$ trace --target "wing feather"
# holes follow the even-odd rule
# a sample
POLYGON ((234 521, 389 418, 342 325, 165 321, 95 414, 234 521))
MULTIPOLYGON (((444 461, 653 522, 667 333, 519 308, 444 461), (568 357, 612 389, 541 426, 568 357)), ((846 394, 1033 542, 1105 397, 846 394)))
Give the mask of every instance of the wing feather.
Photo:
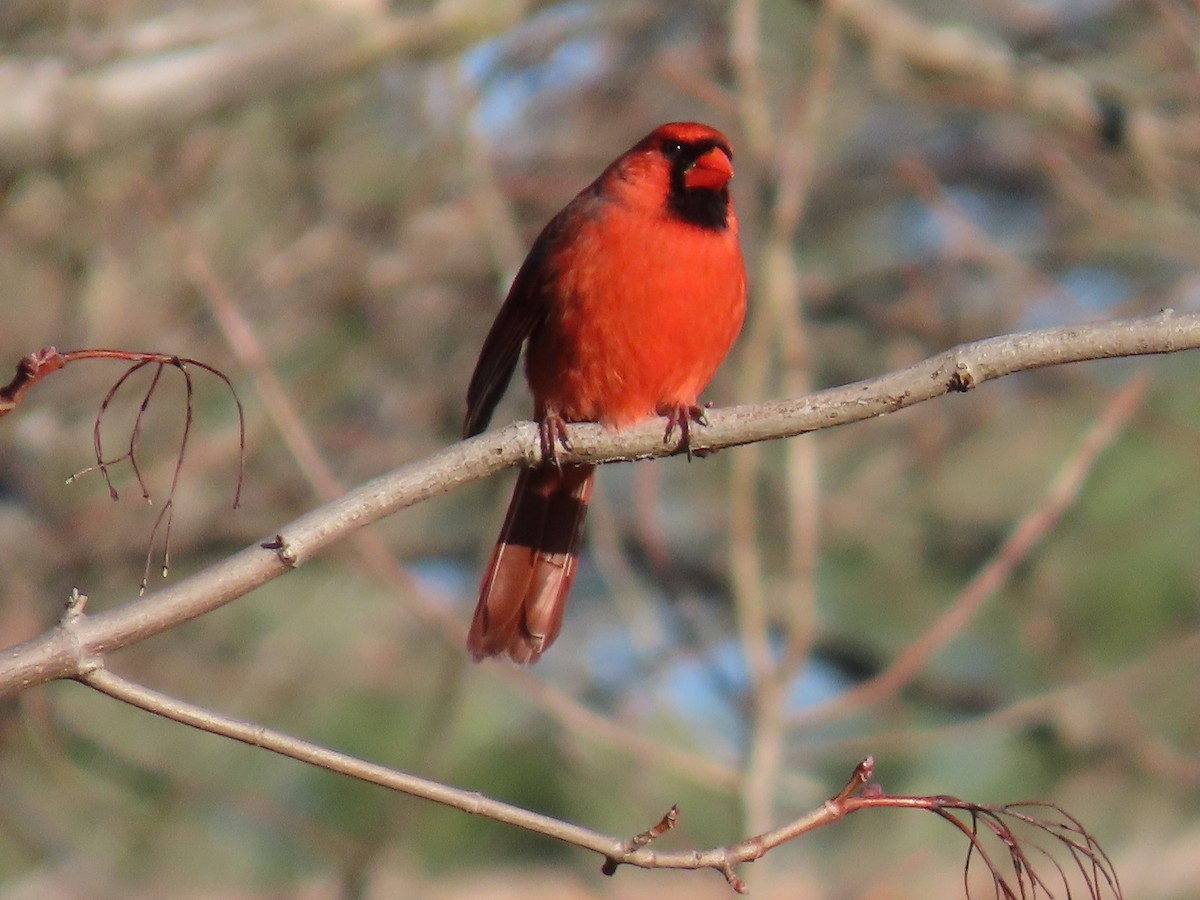
POLYGON ((467 393, 467 409, 463 429, 464 439, 480 433, 487 427, 496 406, 507 388, 518 361, 522 345, 539 326, 548 311, 554 275, 554 258, 558 247, 570 234, 569 222, 574 204, 569 204, 547 224, 536 240, 515 278, 508 294, 483 344, 467 393))

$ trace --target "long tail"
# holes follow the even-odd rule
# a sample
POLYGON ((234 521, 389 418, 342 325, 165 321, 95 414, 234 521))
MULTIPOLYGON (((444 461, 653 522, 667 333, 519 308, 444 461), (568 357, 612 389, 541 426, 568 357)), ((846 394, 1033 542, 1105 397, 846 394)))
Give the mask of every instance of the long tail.
POLYGON ((517 663, 534 663, 553 642, 560 631, 566 601, 574 578, 582 529, 594 479, 594 465, 565 465, 561 470, 551 467, 521 470, 497 545, 482 580, 479 599, 468 636, 467 648, 476 660, 507 653, 517 663))

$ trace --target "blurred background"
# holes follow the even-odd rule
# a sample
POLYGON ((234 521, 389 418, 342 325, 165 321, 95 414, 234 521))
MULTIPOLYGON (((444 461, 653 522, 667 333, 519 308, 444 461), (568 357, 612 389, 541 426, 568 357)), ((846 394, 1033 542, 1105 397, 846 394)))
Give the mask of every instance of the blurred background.
MULTIPOLYGON (((701 119, 731 136, 751 296, 748 325, 706 397, 719 405, 789 396, 886 372, 960 343, 1013 331, 1200 305, 1200 10, 1192 0, 739 0, 724 2, 499 2, 8 0, 0 6, 0 366, 44 345, 158 350, 198 358, 229 374, 247 410, 247 471, 241 508, 232 512, 238 453, 236 408, 223 384, 197 372, 193 428, 174 505, 171 580, 225 557, 345 488, 456 441, 467 379, 494 312, 539 226, 614 157, 663 120, 701 119)), ((822 803, 869 752, 886 790, 999 803, 1040 797, 1064 805, 1108 848, 1129 897, 1200 897, 1200 553, 1200 360, 1190 354, 1040 370, 863 424, 707 458, 605 467, 589 519, 584 560, 561 639, 534 670, 468 663, 462 646, 479 571, 499 528, 512 473, 411 508, 213 615, 111 656, 113 671, 193 702, 618 836, 639 833, 678 802, 682 820, 661 847, 711 847, 781 824, 822 803)), ((0 708, 0 894, 9 897, 727 897, 718 874, 623 870, 606 880, 594 855, 189 730, 64 682, 29 691, 0 708)), ((48 378, 0 426, 0 645, 9 646, 51 626, 74 585, 105 610, 136 596, 150 546, 155 585, 163 544, 151 531, 176 467, 185 403, 181 378, 168 370, 151 398, 136 455, 156 505, 147 505, 128 466, 115 468, 116 504, 97 473, 63 484, 92 461, 93 421, 121 366, 84 361, 48 378)), ((741 869, 756 897, 899 898, 961 896, 964 839, 945 823, 919 812, 862 812, 741 869)), ((106 412, 101 434, 114 456, 126 450, 150 372, 130 380, 106 412)), ((529 398, 515 385, 495 422, 527 417, 529 398)))

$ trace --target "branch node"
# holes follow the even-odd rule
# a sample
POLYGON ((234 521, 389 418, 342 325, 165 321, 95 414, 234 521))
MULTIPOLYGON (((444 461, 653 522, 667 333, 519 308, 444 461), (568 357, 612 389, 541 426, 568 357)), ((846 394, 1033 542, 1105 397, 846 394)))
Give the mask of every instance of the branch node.
POLYGON ((86 606, 89 599, 88 595, 81 593, 77 587, 73 587, 66 604, 63 614, 60 618, 59 624, 65 628, 73 627, 76 622, 85 615, 86 606))
MULTIPOLYGON (((678 804, 674 804, 654 826, 626 841, 622 847, 622 856, 627 856, 637 851, 670 830, 677 824, 679 816, 678 804)), ((602 866, 602 873, 611 877, 624 860, 617 856, 608 856, 602 866)))
POLYGON ((89 599, 88 595, 81 593, 77 587, 73 587, 59 622, 60 629, 69 637, 75 652, 75 676, 85 676, 104 667, 103 658, 99 655, 85 652, 84 647, 76 632, 77 625, 84 618, 87 604, 89 599))
POLYGON ((63 367, 66 361, 55 347, 48 347, 28 354, 19 361, 14 378, 8 385, 0 389, 0 417, 11 411, 20 403, 23 396, 32 385, 46 375, 63 367))
POLYGON ((283 537, 282 533, 277 533, 273 540, 263 542, 260 546, 264 549, 274 551, 281 562, 289 569, 296 568, 299 564, 299 556, 294 546, 283 537))
POLYGON ((860 792, 870 781, 874 773, 875 761, 873 756, 869 755, 859 762, 852 772, 850 777, 839 793, 829 800, 827 804, 839 809, 843 803, 860 792))
POLYGON ((959 359, 955 364, 955 369, 950 375, 947 382, 948 391, 965 393, 977 386, 977 381, 968 363, 959 359))
POLYGON ((677 805, 673 805, 656 824, 649 829, 635 836, 626 843, 625 848, 626 853, 631 853, 646 845, 674 827, 678 823, 679 811, 677 805))
POLYGON ((738 877, 731 864, 727 861, 723 861, 718 868, 732 889, 739 894, 748 894, 749 890, 745 883, 738 877))

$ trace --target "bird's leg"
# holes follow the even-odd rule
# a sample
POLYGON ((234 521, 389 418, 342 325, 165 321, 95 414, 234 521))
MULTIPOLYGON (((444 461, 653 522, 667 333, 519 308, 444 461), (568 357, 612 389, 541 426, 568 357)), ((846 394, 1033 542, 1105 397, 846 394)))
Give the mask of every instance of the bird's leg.
POLYGON ((708 424, 703 407, 693 404, 680 404, 659 406, 657 413, 667 418, 667 423, 663 439, 663 443, 670 443, 677 428, 681 434, 677 450, 683 450, 691 462, 692 454, 690 442, 690 427, 692 422, 702 425, 708 424))
POLYGON ((572 449, 565 422, 556 412, 548 411, 540 418, 539 429, 540 446, 543 462, 548 462, 561 472, 562 467, 559 456, 559 446, 568 451, 572 449))

